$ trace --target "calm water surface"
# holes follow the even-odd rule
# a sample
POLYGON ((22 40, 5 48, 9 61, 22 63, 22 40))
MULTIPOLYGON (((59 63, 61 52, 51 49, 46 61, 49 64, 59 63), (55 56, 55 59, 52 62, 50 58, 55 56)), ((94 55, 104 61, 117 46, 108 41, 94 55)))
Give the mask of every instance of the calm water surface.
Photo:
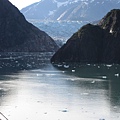
MULTIPOLYGON (((9 53, 5 55, 2 54, 0 58, 0 112, 6 116, 8 120, 120 120, 120 75, 119 77, 120 71, 120 65, 80 65, 76 67, 72 66, 73 67, 66 68, 65 66, 61 67, 59 64, 57 68, 53 66, 49 63, 49 59, 52 54, 50 53, 23 53, 25 54, 20 53, 14 54, 16 53, 9 53)), ((3 120, 5 120, 1 114, 0 117, 3 120)))

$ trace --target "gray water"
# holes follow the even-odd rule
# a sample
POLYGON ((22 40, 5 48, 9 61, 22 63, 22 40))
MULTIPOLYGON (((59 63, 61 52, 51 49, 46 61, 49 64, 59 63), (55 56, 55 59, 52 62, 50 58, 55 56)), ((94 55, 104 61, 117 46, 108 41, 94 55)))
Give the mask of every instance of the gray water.
MULTIPOLYGON (((0 60, 0 112, 5 115, 8 120, 120 120, 120 65, 103 65, 105 64, 99 65, 94 64, 92 65, 88 64, 75 66, 67 66, 69 67, 58 65, 59 66, 54 66, 50 64, 49 60, 53 53, 8 53, 1 55, 0 60)), ((0 119, 5 120, 5 118, 0 114, 0 119)))

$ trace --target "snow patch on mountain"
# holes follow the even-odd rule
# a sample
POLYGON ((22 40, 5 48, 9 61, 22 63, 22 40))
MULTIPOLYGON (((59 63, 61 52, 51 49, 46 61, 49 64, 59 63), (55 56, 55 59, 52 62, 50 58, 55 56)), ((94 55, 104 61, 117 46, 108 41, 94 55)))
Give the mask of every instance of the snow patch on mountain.
POLYGON ((64 2, 57 2, 57 6, 60 7, 63 5, 66 6, 68 3, 68 1, 64 2))
POLYGON ((66 10, 65 12, 61 14, 57 20, 59 21, 67 12, 66 10))
POLYGON ((29 6, 21 10, 21 11, 27 19, 32 19, 49 20, 74 20, 93 21, 101 19, 103 15, 112 9, 120 9, 120 0, 42 0, 29 6))
POLYGON ((54 14, 55 10, 51 11, 50 10, 48 16, 49 14, 49 16, 54 14))

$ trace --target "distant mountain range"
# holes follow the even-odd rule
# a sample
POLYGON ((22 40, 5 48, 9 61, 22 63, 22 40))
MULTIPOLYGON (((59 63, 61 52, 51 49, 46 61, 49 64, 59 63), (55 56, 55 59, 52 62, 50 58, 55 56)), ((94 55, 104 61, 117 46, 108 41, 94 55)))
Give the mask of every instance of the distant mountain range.
POLYGON ((112 9, 120 9, 120 0, 42 0, 40 1, 35 3, 22 9, 21 11, 27 19, 31 19, 48 20, 71 20, 88 21, 95 21, 100 19, 112 9))

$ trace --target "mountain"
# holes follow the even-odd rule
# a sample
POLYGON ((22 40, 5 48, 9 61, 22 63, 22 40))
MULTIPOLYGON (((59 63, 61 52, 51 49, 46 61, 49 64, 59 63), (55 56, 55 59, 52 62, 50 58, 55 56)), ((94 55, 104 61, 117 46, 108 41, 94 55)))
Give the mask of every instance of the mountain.
POLYGON ((54 63, 62 63, 64 62, 69 63, 73 62, 84 63, 119 63, 120 65, 120 9, 116 9, 112 10, 104 17, 101 20, 97 25, 88 24, 83 26, 78 32, 74 33, 72 37, 56 52, 51 59, 51 62, 54 63))
POLYGON ((120 0, 42 0, 40 1, 35 3, 22 9, 21 12, 24 14, 27 19, 32 19, 49 20, 70 20, 87 21, 94 21, 99 20, 108 12, 112 9, 120 9, 120 0))
POLYGON ((38 52, 43 51, 41 52, 50 51, 55 51, 59 48, 58 47, 52 38, 45 33, 45 32, 40 30, 31 24, 32 23, 27 22, 25 18, 21 12, 7 0, 0 0, 0 52, 4 52, 2 51, 9 52, 38 52))

